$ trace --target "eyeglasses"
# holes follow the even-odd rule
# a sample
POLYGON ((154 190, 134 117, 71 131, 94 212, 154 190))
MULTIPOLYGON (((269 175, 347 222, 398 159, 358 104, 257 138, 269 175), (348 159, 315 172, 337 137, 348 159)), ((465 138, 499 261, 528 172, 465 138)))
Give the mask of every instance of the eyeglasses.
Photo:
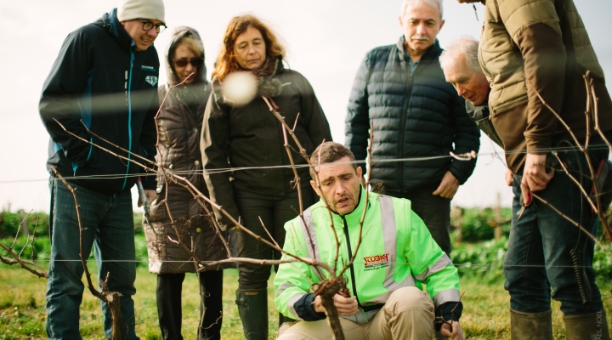
POLYGON ((176 66, 181 67, 185 67, 188 65, 186 64, 191 64, 193 67, 198 68, 202 66, 204 62, 202 58, 193 58, 189 59, 185 58, 180 58, 182 59, 175 60, 174 62, 176 66))
POLYGON ((142 23, 142 29, 145 31, 149 31, 155 27, 156 32, 159 33, 163 32, 167 27, 164 23, 155 24, 152 22, 147 20, 141 19, 136 19, 142 23))

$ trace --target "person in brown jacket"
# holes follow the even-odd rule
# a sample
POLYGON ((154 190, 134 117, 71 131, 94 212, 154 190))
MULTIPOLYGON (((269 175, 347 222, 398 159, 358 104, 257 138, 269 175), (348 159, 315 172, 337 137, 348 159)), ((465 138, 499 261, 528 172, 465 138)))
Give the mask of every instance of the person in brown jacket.
MULTIPOLYGON (((593 185, 587 158, 595 169, 606 167, 609 150, 598 133, 593 130, 595 120, 608 141, 612 127, 612 101, 606 87, 603 73, 573 0, 487 0, 479 51, 480 64, 491 86, 488 102, 492 122, 503 143, 507 162, 514 175, 513 219, 504 266, 505 286, 510 295, 511 339, 552 339, 551 298, 560 301, 568 340, 587 339, 610 339, 600 292, 595 282, 595 274, 592 266, 594 245, 589 233, 595 234, 597 218, 574 179, 589 193, 593 185), (598 109, 593 111, 594 104, 587 106, 588 94, 583 76, 589 73, 598 109), (583 145, 588 142, 589 152, 585 154, 579 151, 574 138, 583 145), (582 226, 582 230, 566 219, 574 221, 582 226)), ((472 0, 459 0, 459 2, 476 2, 472 0)))
MULTIPOLYGON (((244 226, 264 239, 270 240, 270 236, 282 247, 285 237, 284 223, 298 216, 300 205, 296 184, 301 186, 303 210, 314 203, 316 197, 309 184, 309 171, 304 158, 299 154, 297 146, 287 132, 287 137, 300 180, 297 184, 289 158, 286 152, 283 130, 280 122, 271 112, 263 97, 274 103, 289 126, 294 127, 295 134, 308 155, 322 142, 332 140, 329 125, 312 87, 306 78, 299 73, 283 66, 285 50, 271 30, 252 14, 232 18, 227 28, 213 74, 213 90, 204 116, 201 148, 206 180, 211 198, 236 220, 241 221, 244 226), (255 97, 246 103, 238 104, 236 100, 232 101, 221 89, 237 74, 253 78, 255 97)), ((240 263, 239 268, 239 286, 235 296, 244 329, 246 339, 268 339, 268 315, 267 282, 270 275, 270 266, 240 263)), ((236 241, 237 256, 255 259, 280 259, 280 254, 246 233, 238 232, 236 241)), ((219 211, 215 211, 218 221, 230 228, 234 227, 219 211)))
MULTIPOLYGON (((191 247, 196 259, 202 261, 217 261, 226 258, 228 253, 212 223, 212 219, 186 189, 165 180, 163 176, 159 176, 157 185, 158 199, 152 203, 149 217, 150 227, 145 225, 149 257, 149 271, 157 275, 157 306, 162 339, 182 339, 181 330, 182 315, 181 300, 182 283, 187 272, 197 272, 202 299, 201 304, 201 318, 198 327, 198 339, 219 339, 222 321, 222 286, 223 276, 222 267, 197 267, 192 257, 183 247, 168 240, 182 240, 185 246, 191 247)), ((204 194, 209 195, 201 173, 200 136, 201 122, 210 92, 210 85, 206 78, 203 44, 197 31, 188 27, 178 27, 174 33, 166 55, 166 64, 168 83, 159 87, 159 100, 163 104, 156 120, 159 132, 157 162, 167 170, 185 178, 204 194)))

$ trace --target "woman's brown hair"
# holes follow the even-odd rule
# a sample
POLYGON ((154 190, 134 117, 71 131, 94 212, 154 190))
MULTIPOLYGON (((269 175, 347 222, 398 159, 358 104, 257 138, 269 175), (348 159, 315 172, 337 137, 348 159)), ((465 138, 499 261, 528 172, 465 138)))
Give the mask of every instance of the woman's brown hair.
POLYGON ((276 36, 269 27, 260 20, 251 14, 234 17, 228 24, 215 66, 212 77, 221 81, 230 73, 241 69, 234 57, 233 49, 237 38, 251 26, 259 30, 263 37, 266 47, 266 59, 280 57, 285 58, 286 53, 284 48, 279 42, 276 36))

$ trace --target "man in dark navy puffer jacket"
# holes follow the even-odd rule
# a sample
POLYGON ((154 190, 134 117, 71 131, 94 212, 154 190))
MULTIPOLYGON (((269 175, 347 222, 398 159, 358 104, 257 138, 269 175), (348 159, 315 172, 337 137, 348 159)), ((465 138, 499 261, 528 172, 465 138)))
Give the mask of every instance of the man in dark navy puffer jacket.
POLYGON ((450 223, 450 201, 456 192, 459 185, 464 183, 472 173, 476 161, 459 161, 449 156, 450 152, 458 154, 479 150, 479 130, 466 114, 464 100, 458 96, 452 85, 445 82, 445 78, 438 59, 442 51, 435 37, 445 22, 442 18, 442 0, 403 0, 400 21, 404 34, 396 44, 375 48, 367 54, 356 76, 350 96, 346 120, 345 143, 355 155, 357 160, 366 160, 371 123, 373 128, 371 171, 372 181, 382 184, 386 194, 411 200, 413 210, 422 218, 440 247, 449 255, 451 248, 449 233, 450 223))
MULTIPOLYGON (((120 339, 138 339, 134 332, 135 319, 133 298, 135 274, 134 224, 130 189, 143 171, 135 162, 145 163, 138 156, 154 161, 157 137, 154 118, 159 105, 157 86, 159 71, 159 59, 153 44, 158 34, 164 27, 164 6, 162 0, 124 0, 118 9, 114 9, 95 22, 78 29, 68 35, 44 84, 39 106, 40 116, 51 138, 49 168, 53 167, 75 188, 81 220, 77 221, 77 212, 71 192, 51 173, 51 219, 50 223, 51 249, 46 307, 47 313, 47 333, 49 339, 80 339, 79 324, 79 309, 84 288, 81 279, 84 270, 80 262, 80 240, 87 260, 93 244, 100 280, 107 280, 108 290, 122 294, 120 302, 122 318, 120 339), (125 157, 120 159, 82 140, 92 142, 125 157), (64 131, 62 126, 82 139, 77 138, 64 131), (79 227, 83 227, 83 238, 79 237, 79 227)), ((103 304, 105 336, 110 339, 112 331, 111 314, 107 305, 103 304)), ((150 200, 155 199, 155 177, 143 178, 143 185, 150 200)))

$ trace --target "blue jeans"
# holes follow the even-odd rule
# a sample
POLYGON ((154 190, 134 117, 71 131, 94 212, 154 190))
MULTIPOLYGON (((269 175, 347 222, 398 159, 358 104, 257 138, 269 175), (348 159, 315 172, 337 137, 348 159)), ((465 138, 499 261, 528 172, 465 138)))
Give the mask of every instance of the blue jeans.
MULTIPOLYGON (((136 291, 134 284, 136 274, 132 203, 130 190, 113 195, 102 194, 78 185, 70 184, 75 188, 80 208, 80 214, 83 230, 83 256, 88 259, 93 245, 96 261, 99 271, 98 280, 104 280, 109 272, 108 289, 121 293, 122 334, 125 339, 138 339, 134 332, 135 317, 132 296, 136 291)), ((46 328, 49 339, 81 339, 79 331, 79 309, 82 299, 84 286, 81 280, 84 270, 79 258, 80 242, 79 229, 73 196, 61 181, 52 178, 50 182, 52 208, 51 213, 51 252, 46 302, 47 320, 46 328)), ((107 338, 111 338, 111 314, 105 303, 102 303, 105 334, 107 338)), ((94 287, 98 286, 94 279, 94 287)))
MULTIPOLYGON (((595 282, 595 274, 592 267, 594 244, 590 237, 547 205, 534 197, 519 219, 517 214, 521 207, 519 200, 521 196, 520 182, 523 174, 514 176, 513 188, 514 194, 512 224, 504 263, 505 289, 509 292, 511 308, 519 312, 536 313, 550 310, 551 297, 561 302, 561 311, 566 315, 574 315, 594 312, 602 309, 601 294, 595 282)), ((587 230, 594 234, 596 226, 596 217, 578 187, 566 174, 553 155, 548 155, 548 162, 553 168, 555 173, 545 190, 535 193, 572 220, 577 222, 587 230)), ((559 157, 574 177, 581 181, 588 193, 591 189, 590 172, 583 154, 578 151, 569 151, 559 152, 559 157)), ((608 149, 589 152, 592 163, 596 170, 600 160, 608 158, 608 149)))

